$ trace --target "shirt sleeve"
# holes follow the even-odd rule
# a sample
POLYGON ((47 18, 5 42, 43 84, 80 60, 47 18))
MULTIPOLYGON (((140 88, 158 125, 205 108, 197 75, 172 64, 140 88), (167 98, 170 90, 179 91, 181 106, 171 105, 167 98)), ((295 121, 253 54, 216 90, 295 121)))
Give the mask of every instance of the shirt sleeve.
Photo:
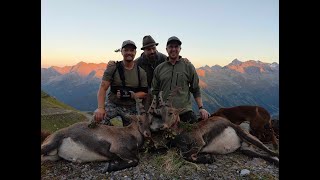
POLYGON ((106 70, 104 72, 102 79, 103 80, 111 82, 113 79, 113 77, 112 76, 116 69, 116 63, 112 63, 114 64, 108 64, 106 70))
POLYGON ((201 95, 199 83, 199 78, 195 68, 192 63, 188 64, 189 65, 190 75, 191 73, 190 79, 191 77, 190 82, 190 84, 189 91, 193 94, 194 98, 201 97, 201 95))

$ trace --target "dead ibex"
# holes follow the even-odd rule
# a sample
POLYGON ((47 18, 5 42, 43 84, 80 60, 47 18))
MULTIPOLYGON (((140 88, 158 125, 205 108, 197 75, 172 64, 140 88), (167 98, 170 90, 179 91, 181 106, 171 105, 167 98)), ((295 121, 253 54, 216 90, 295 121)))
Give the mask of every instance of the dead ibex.
POLYGON ((45 130, 41 130, 41 144, 51 133, 50 132, 45 130))
POLYGON ((272 142, 275 149, 279 148, 278 147, 278 144, 273 128, 271 120, 271 117, 268 111, 262 107, 258 106, 234 106, 236 107, 225 108, 221 108, 210 116, 220 116, 225 118, 229 120, 233 123, 239 125, 243 122, 248 121, 250 125, 250 129, 251 134, 256 136, 260 141, 270 141, 270 139, 270 137, 272 142), (268 137, 269 139, 265 139, 268 137))
MULTIPOLYGON (((241 129, 239 126, 222 117, 216 116, 211 117, 208 119, 193 124, 183 125, 180 121, 179 114, 180 110, 172 107, 162 106, 167 113, 161 114, 163 120, 153 121, 150 126, 152 131, 165 130, 170 130, 173 135, 175 135, 170 144, 179 148, 184 158, 189 161, 200 163, 211 163, 214 161, 212 154, 226 154, 231 153, 239 149, 248 156, 259 157, 279 165, 278 153, 271 150, 255 137, 241 129), (243 141, 247 142, 256 146, 271 155, 261 154, 246 148, 242 144, 243 141)), ((159 104, 165 104, 161 98, 159 104)), ((163 96, 160 91, 159 96, 163 96)))
POLYGON ((151 133, 149 128, 150 122, 147 114, 143 108, 140 100, 139 104, 141 115, 135 115, 125 116, 132 121, 131 124, 125 127, 109 126, 100 124, 94 128, 88 128, 89 122, 82 122, 74 124, 66 128, 56 131, 45 140, 41 146, 41 150, 42 160, 57 160, 61 158, 74 162, 108 161, 106 164, 104 171, 115 171, 138 165, 139 160, 137 156, 138 148, 144 143, 144 137, 150 137, 151 133))

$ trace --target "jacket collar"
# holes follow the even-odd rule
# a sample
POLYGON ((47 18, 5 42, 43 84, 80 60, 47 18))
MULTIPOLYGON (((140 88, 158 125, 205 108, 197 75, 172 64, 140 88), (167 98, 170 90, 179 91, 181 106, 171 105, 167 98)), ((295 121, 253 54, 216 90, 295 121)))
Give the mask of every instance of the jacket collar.
MULTIPOLYGON (((182 56, 179 55, 179 57, 177 61, 176 62, 176 63, 180 61, 181 61, 182 57, 182 56)), ((170 60, 169 62, 169 57, 167 57, 166 60, 166 62, 171 64, 170 60)))

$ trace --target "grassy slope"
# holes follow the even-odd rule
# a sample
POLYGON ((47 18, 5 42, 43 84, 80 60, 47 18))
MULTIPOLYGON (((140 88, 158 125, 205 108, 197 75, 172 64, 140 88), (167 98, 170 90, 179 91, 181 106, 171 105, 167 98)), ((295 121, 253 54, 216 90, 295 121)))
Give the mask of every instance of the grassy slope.
POLYGON ((41 92, 41 129, 46 131, 53 132, 59 129, 63 128, 80 121, 84 121, 87 120, 85 115, 81 112, 72 107, 69 106, 57 100, 46 93, 42 91, 41 92), (53 111, 56 113, 47 113, 51 111, 53 111))

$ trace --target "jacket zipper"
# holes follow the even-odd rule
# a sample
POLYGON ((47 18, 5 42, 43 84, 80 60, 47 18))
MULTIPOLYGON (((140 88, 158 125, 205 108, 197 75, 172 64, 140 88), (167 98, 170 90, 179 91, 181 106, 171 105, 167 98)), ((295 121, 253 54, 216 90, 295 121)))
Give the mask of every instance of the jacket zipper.
POLYGON ((170 85, 170 92, 171 90, 172 81, 173 77, 174 69, 175 64, 174 64, 172 69, 172 73, 170 85))
POLYGON ((179 75, 177 72, 176 83, 176 87, 177 85, 178 79, 178 75, 179 75))

